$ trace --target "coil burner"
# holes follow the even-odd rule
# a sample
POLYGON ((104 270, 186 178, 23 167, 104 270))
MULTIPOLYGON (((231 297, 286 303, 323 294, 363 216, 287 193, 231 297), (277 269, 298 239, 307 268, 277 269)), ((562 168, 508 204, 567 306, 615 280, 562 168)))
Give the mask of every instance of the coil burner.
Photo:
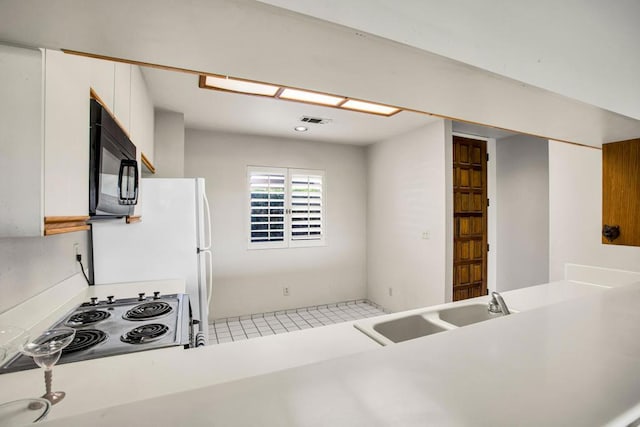
POLYGON ((168 303, 160 301, 152 301, 137 305, 126 312, 122 317, 127 320, 140 321, 158 318, 166 316, 171 313, 173 309, 168 303))
POLYGON ((103 310, 88 310, 73 314, 67 321, 65 325, 73 327, 78 327, 96 323, 106 319, 112 315, 108 312, 103 310))
POLYGON ((67 354, 79 351, 87 350, 100 343, 107 339, 107 334, 104 332, 99 330, 93 329, 86 329, 82 330, 77 330, 74 338, 72 342, 67 347, 63 349, 62 353, 67 354))
POLYGON ((144 344, 158 339, 165 335, 169 331, 169 327, 165 325, 157 323, 142 325, 127 332, 121 336, 121 341, 132 344, 144 344))

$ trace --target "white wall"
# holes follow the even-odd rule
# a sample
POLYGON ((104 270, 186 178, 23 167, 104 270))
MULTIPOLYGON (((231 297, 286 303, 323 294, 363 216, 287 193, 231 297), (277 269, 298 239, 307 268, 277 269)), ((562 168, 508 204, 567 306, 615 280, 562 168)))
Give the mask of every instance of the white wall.
POLYGON ((188 129, 186 133, 185 156, 185 172, 187 176, 201 176, 206 178, 207 193, 212 207, 212 224, 214 247, 213 294, 211 310, 211 318, 217 318, 364 298, 366 294, 366 172, 364 148, 353 146, 200 131, 188 129), (320 247, 256 250, 247 250, 248 217, 247 165, 317 169, 326 170, 326 246, 320 247), (282 296, 284 286, 290 288, 290 296, 282 296))
POLYGON ((450 277, 452 249, 448 241, 452 238, 450 221, 451 180, 447 181, 452 172, 451 158, 446 156, 451 150, 450 125, 441 120, 411 132, 370 146, 367 150, 368 178, 367 267, 368 279, 367 294, 369 299, 392 311, 398 311, 445 302, 445 290, 451 287, 450 277), (429 232, 430 239, 423 239, 423 232, 429 232), (392 297, 388 294, 392 287, 392 297))
POLYGON ((75 260, 74 243, 78 243, 82 255, 85 268, 87 267, 87 232, 76 232, 67 234, 43 237, 25 238, 0 238, 0 290, 2 297, 0 301, 0 313, 5 311, 32 297, 71 276, 81 271, 79 265, 75 260))
POLYGON ((505 76, 613 111, 640 119, 640 85, 637 77, 640 73, 640 57, 637 53, 637 42, 640 38, 640 28, 637 24, 640 13, 640 1, 624 0, 615 2, 582 0, 521 2, 498 0, 487 1, 465 0, 451 2, 431 0, 400 2, 393 0, 349 0, 327 0, 320 2, 312 0, 260 0, 266 3, 286 8, 361 30, 454 59, 505 76))
POLYGON ((154 121, 154 136, 155 140, 154 151, 154 164, 157 173, 153 176, 159 178, 177 178, 184 177, 185 138, 184 117, 183 113, 155 109, 154 121))
POLYGON ((550 141, 549 146, 550 247, 550 280, 558 280, 564 278, 564 263, 572 263, 605 267, 634 271, 640 271, 640 248, 601 244, 602 192, 602 165, 601 150, 550 141))
POLYGON ((497 201, 496 206, 497 268, 495 282, 497 291, 505 291, 548 282, 549 276, 549 168, 548 141, 539 138, 521 135, 500 139, 496 140, 496 189, 497 201))

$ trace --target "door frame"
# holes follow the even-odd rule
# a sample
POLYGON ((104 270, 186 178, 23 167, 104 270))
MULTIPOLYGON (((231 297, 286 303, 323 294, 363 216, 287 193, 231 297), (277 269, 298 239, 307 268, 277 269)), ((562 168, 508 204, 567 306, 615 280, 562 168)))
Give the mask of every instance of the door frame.
MULTIPOLYGON (((496 182, 496 139, 459 132, 452 132, 451 135, 471 139, 486 141, 486 151, 489 156, 489 160, 487 163, 487 196, 490 200, 490 204, 487 208, 487 239, 490 249, 487 255, 487 289, 489 293, 496 290, 497 256, 498 250, 496 228, 497 230, 497 214, 498 198, 496 182)), ((451 263, 447 267, 450 275, 453 275, 453 257, 451 257, 451 263)), ((452 302, 452 289, 446 293, 448 302, 452 302)), ((453 222, 453 209, 451 209, 451 214, 449 220, 453 222)), ((450 237, 451 243, 451 248, 453 248, 453 233, 450 237)), ((447 288, 451 288, 453 281, 446 284, 447 288)), ((453 195, 453 186, 449 190, 453 195)))

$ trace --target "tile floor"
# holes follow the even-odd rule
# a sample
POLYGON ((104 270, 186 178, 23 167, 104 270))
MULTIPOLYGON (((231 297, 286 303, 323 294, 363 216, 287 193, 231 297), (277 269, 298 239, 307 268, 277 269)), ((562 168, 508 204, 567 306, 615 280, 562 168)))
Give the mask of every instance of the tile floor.
POLYGON ((216 344, 244 340, 263 336, 283 333, 306 329, 386 314, 382 308, 367 300, 352 301, 309 307, 220 319, 216 320, 209 325, 209 338, 210 344, 216 344))

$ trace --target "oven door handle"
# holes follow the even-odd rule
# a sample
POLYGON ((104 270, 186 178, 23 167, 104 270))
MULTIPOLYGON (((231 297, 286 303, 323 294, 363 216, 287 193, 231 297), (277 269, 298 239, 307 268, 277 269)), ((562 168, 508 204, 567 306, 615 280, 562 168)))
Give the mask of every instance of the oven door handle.
POLYGON ((119 205, 133 205, 137 204, 138 194, 138 183, 139 185, 137 160, 123 159, 120 164, 118 179, 118 189, 119 205), (131 170, 133 170, 133 178, 131 175, 131 170), (124 182, 126 177, 126 185, 124 182))

